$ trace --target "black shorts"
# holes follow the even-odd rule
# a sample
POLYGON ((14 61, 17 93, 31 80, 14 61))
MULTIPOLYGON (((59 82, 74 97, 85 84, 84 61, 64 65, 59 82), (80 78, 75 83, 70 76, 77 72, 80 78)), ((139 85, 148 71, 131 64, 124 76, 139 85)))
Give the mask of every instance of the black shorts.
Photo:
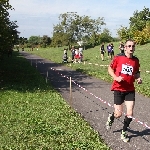
POLYGON ((110 52, 111 56, 114 56, 114 51, 112 51, 110 52))
POLYGON ((114 104, 119 105, 120 105, 125 101, 135 101, 135 91, 130 91, 124 92, 118 91, 114 91, 114 104))
POLYGON ((120 50, 120 53, 124 53, 124 50, 120 50))
POLYGON ((100 53, 104 55, 104 51, 100 51, 102 52, 100 53))
POLYGON ((72 54, 72 60, 74 60, 74 58, 75 54, 72 54))
POLYGON ((110 56, 111 52, 109 50, 108 52, 108 56, 110 56))

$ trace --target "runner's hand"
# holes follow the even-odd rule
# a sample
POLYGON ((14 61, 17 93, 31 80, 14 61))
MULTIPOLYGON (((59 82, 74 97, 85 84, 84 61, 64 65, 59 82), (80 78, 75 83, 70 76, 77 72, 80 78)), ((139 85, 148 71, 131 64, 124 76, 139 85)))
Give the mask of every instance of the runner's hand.
POLYGON ((142 84, 142 79, 140 78, 137 79, 137 84, 142 84))
POLYGON ((114 79, 118 82, 119 82, 123 81, 123 77, 119 76, 114 79))

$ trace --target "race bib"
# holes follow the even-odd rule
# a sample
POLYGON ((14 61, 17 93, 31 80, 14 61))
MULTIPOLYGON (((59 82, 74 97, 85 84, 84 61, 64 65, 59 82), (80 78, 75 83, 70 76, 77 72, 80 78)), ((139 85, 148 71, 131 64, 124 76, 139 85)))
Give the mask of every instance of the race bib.
POLYGON ((132 75, 133 71, 133 67, 128 65, 122 64, 122 69, 121 73, 124 74, 132 75))

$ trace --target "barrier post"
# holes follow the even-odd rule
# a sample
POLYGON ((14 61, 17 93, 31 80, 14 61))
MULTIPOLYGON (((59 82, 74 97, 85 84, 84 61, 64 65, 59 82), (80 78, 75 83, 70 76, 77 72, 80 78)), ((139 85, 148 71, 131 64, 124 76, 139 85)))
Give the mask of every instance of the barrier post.
POLYGON ((48 76, 48 70, 47 72, 47 78, 48 76))
POLYGON ((37 67, 37 58, 36 60, 36 69, 37 67))
POLYGON ((70 76, 70 104, 72 107, 72 81, 70 76))

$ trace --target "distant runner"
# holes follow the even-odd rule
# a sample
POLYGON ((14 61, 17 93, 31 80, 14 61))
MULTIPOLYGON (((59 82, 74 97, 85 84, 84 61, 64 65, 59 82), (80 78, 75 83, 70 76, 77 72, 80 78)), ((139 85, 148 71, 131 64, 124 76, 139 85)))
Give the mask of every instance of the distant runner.
POLYGON ((104 61, 104 53, 106 52, 104 47, 104 43, 102 43, 100 47, 100 52, 102 61, 104 61))
POLYGON ((124 43, 122 42, 121 41, 119 47, 120 53, 124 53, 124 43))

